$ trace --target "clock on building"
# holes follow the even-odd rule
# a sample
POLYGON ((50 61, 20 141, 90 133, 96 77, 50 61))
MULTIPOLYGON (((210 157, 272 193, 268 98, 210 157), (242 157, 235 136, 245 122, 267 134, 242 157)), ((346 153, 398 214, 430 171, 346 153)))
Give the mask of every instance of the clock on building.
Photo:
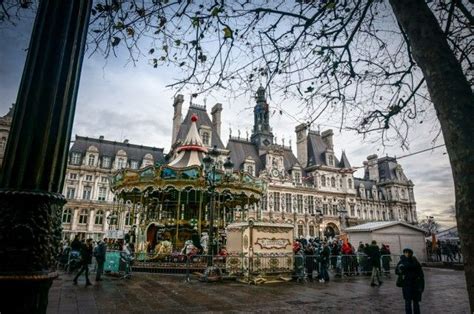
POLYGON ((274 168, 273 168, 271 172, 273 177, 277 177, 279 176, 279 172, 278 169, 274 168))

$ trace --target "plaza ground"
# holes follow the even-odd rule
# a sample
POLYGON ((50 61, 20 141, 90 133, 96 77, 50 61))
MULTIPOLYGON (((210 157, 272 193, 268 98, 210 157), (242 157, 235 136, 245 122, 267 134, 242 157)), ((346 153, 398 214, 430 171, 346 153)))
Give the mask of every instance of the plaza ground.
MULTIPOLYGON (((76 287, 72 283, 72 276, 64 274, 55 280, 50 291, 48 313, 150 313, 161 312, 165 313, 176 312, 264 312, 325 313, 404 313, 404 303, 400 289, 395 286, 395 275, 390 279, 385 278, 382 287, 370 287, 370 277, 363 276, 336 279, 324 284, 318 282, 270 284, 257 286, 244 284, 233 281, 207 284, 194 279, 189 283, 185 283, 185 276, 141 273, 134 273, 132 279, 122 280, 105 276, 104 281, 97 283, 92 280, 93 286, 85 287, 83 276, 76 287)), ((421 305, 421 313, 469 313, 469 309, 464 272, 446 269, 424 268, 426 287, 421 305)))

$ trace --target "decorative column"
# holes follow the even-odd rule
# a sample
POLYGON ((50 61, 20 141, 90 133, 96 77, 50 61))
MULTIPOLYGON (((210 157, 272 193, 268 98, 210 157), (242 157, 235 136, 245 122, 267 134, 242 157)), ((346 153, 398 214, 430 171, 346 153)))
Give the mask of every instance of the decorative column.
POLYGON ((61 210, 66 201, 60 193, 62 189, 82 63, 92 0, 72 1, 41 0, 39 4, 15 108, 10 135, 6 149, 0 181, 0 312, 45 313, 47 309, 49 288, 57 274, 55 270, 55 259, 60 249, 59 244, 61 237, 61 210))

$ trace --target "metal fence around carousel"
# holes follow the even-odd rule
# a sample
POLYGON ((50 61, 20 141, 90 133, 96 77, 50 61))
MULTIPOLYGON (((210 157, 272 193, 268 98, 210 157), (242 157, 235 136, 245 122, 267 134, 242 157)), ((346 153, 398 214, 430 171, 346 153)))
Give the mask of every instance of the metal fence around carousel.
MULTIPOLYGON (((321 267, 321 259, 320 255, 278 254, 255 254, 251 257, 244 254, 229 254, 225 256, 197 255, 170 254, 162 255, 142 253, 136 253, 131 268, 136 272, 140 272, 189 275, 195 272, 203 273, 212 259, 212 264, 220 269, 222 274, 229 276, 261 275, 266 276, 284 274, 291 274, 298 279, 313 278, 318 277, 321 267)), ((354 255, 330 255, 327 264, 327 270, 333 276, 369 275, 372 271, 367 254, 356 254, 354 255)), ((103 271, 115 273, 123 272, 125 266, 120 257, 120 251, 108 251, 103 271)), ((381 274, 392 274, 399 260, 399 255, 382 255, 380 259, 381 274)))

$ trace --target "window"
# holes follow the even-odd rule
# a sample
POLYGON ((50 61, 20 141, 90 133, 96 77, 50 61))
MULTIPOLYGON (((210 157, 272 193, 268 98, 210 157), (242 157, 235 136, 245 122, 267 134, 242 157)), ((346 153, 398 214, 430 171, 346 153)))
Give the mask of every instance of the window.
POLYGON ((0 150, 4 150, 5 149, 7 140, 6 137, 2 137, 0 140, 0 150))
POLYGON ((101 183, 108 183, 108 177, 106 177, 102 176, 101 179, 101 183))
POLYGON ((132 221, 130 213, 127 213, 125 219, 125 224, 126 226, 130 226, 132 221))
POLYGON ((352 179, 348 179, 348 188, 351 189, 353 188, 352 183, 352 179))
POLYGON ((330 155, 328 157, 328 165, 333 165, 334 163, 333 157, 334 156, 330 155))
POLYGON ((328 204, 323 204, 323 215, 328 215, 328 204))
POLYGON ((77 174, 75 173, 71 173, 70 172, 69 177, 71 180, 76 180, 77 178, 77 174))
POLYGON ((81 163, 81 155, 82 154, 74 152, 76 153, 72 153, 71 160, 71 164, 78 165, 81 163))
POLYGON ((66 198, 69 199, 74 199, 75 197, 75 188, 71 187, 68 187, 67 189, 66 198))
POLYGON ((326 187, 326 177, 323 175, 321 178, 321 185, 324 187, 326 187))
POLYGON ((72 210, 68 208, 69 209, 65 209, 63 210, 62 219, 62 223, 71 223, 72 215, 72 210))
POLYGON ((308 195, 308 208, 309 214, 314 214, 314 198, 311 194, 309 197, 308 195))
POLYGON ((109 157, 105 157, 105 155, 102 159, 102 167, 105 168, 110 168, 111 164, 111 158, 109 157))
POLYGON ((303 213, 303 195, 299 194, 297 196, 297 209, 298 213, 303 213))
POLYGON ((209 133, 207 132, 203 132, 202 135, 203 144, 206 145, 210 145, 209 142, 210 136, 209 138, 209 133))
POLYGON ((314 237, 315 236, 315 232, 314 225, 309 225, 309 233, 310 237, 314 237))
POLYGON ((298 237, 302 237, 303 235, 303 225, 299 224, 298 227, 298 237))
POLYGON ((280 211, 280 193, 278 192, 274 192, 274 211, 280 211))
POLYGON ((295 183, 300 183, 301 179, 301 177, 300 172, 295 172, 294 179, 295 179, 295 183))
POLYGON ((104 214, 102 210, 101 210, 97 211, 97 212, 95 216, 95 225, 101 225, 103 224, 104 214))
POLYGON ((337 205, 332 205, 332 215, 335 216, 337 215, 337 205))
POLYGON ((253 175, 253 167, 251 166, 247 166, 247 172, 252 175, 253 175))
POLYGON ((95 162, 95 155, 90 154, 89 156, 88 163, 89 166, 94 166, 95 162))
POLYGON ((360 219, 361 215, 361 211, 359 208, 357 211, 357 215, 360 219))
POLYGON ((85 180, 86 181, 92 182, 91 181, 93 180, 93 176, 91 175, 86 175, 85 180))
POLYGON ((104 201, 106 200, 107 192, 107 188, 105 187, 100 187, 99 189, 98 196, 98 200, 100 201, 104 201))
POLYGON ((331 180, 331 186, 334 187, 336 186, 336 183, 334 182, 336 182, 334 177, 332 177, 331 180))
POLYGON ((355 216, 355 205, 350 205, 350 214, 352 217, 355 216))
POLYGON ((86 209, 82 209, 79 216, 79 224, 87 224, 88 217, 88 213, 86 209))
POLYGON ((126 167, 126 163, 125 159, 121 158, 118 158, 117 164, 117 168, 120 169, 124 168, 126 167))
POLYGON ((343 186, 343 181, 341 177, 339 180, 339 184, 342 189, 343 186))
POLYGON ((86 186, 85 188, 84 186, 83 195, 83 199, 88 200, 90 200, 92 191, 92 188, 90 186, 86 186))
POLYGON ((132 160, 131 163, 131 168, 133 169, 137 169, 139 168, 139 164, 138 161, 134 160, 132 160))
POLYGON ((286 205, 286 211, 291 213, 292 211, 292 195, 290 193, 286 193, 285 197, 286 205))
POLYGON ((386 213, 384 210, 382 213, 382 218, 385 222, 386 218, 386 213))

